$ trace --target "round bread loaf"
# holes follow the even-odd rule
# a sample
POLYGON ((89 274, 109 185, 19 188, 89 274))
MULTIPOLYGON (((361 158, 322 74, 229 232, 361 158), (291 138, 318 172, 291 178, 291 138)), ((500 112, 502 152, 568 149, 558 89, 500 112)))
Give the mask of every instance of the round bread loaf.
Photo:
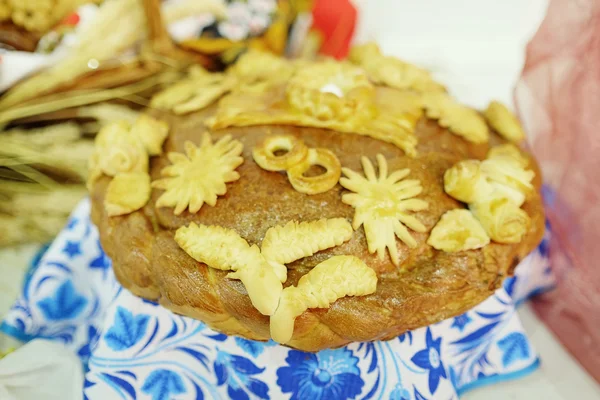
MULTIPOLYGON (((522 160, 535 175, 521 209, 529 218, 524 235, 510 243, 500 243, 492 239, 465 249, 440 250, 429 237, 446 212, 453 210, 469 210, 469 205, 445 193, 445 172, 463 160, 485 160, 491 149, 509 142, 491 128, 485 141, 467 139, 443 127, 444 123, 429 112, 416 118, 410 133, 415 140, 414 148, 408 150, 393 143, 362 134, 316 127, 301 123, 269 121, 262 125, 259 119, 246 126, 219 126, 218 114, 231 104, 226 99, 181 115, 168 111, 153 110, 149 114, 168 123, 169 132, 160 155, 150 158, 148 172, 152 181, 161 180, 161 171, 174 160, 168 153, 186 153, 186 141, 200 146, 206 131, 214 143, 228 135, 243 146, 240 156, 244 161, 234 168, 240 177, 226 182, 226 192, 218 195, 214 206, 204 203, 197 212, 191 212, 189 207, 176 216, 174 208, 157 203, 165 190, 155 187, 144 207, 121 215, 107 212, 106 199, 113 177, 98 173, 91 187, 92 217, 99 230, 102 246, 112 261, 115 274, 122 285, 136 295, 159 303, 177 313, 201 320, 212 328, 227 334, 263 341, 271 339, 270 316, 262 314, 253 304, 243 283, 223 270, 198 261, 176 241, 176 231, 193 223, 202 226, 221 227, 235 232, 249 244, 260 248, 268 229, 289 223, 341 218, 351 224, 357 210, 342 197, 350 192, 339 183, 319 193, 309 194, 296 190, 285 171, 269 171, 258 165, 252 152, 268 139, 276 137, 296 138, 310 149, 325 149, 333 153, 343 168, 363 174, 365 156, 377 168, 381 155, 386 160, 389 173, 408 168, 407 179, 418 180, 422 189, 415 197, 428 204, 411 213, 424 227, 421 232, 408 228, 413 244, 394 238, 395 250, 371 251, 363 226, 354 226, 348 240, 285 265, 288 273, 283 288, 296 286, 301 278, 319 264, 336 256, 354 256, 376 273, 376 290, 371 294, 333 298, 328 307, 309 307, 295 319, 292 337, 284 344, 307 352, 343 346, 351 342, 391 339, 407 331, 463 313, 492 295, 523 258, 541 241, 544 229, 544 215, 539 193, 540 173, 532 157, 521 150, 522 160)), ((403 90, 388 87, 370 74, 374 95, 392 101, 403 90)), ((427 95, 427 89, 405 89, 427 95)))

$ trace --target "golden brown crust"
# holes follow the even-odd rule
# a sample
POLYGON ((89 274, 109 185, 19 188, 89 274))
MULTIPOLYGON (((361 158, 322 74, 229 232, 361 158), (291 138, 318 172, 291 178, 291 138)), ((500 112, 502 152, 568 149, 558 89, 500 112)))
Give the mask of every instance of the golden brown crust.
MULTIPOLYGON (((243 163, 237 169, 240 179, 227 185, 227 193, 219 198, 215 207, 204 205, 196 215, 186 211, 175 217, 172 208, 156 208, 154 204, 163 191, 153 189, 151 200, 144 208, 126 216, 107 218, 103 205, 108 178, 100 178, 92 190, 93 220, 98 226, 103 247, 112 260, 116 276, 123 285, 138 296, 155 300, 176 312, 203 320, 210 326, 227 334, 235 334, 258 340, 269 340, 269 317, 261 315, 252 305, 241 281, 226 278, 227 271, 215 270, 193 260, 174 242, 175 229, 193 222, 233 229, 250 244, 260 244, 268 228, 295 220, 302 221, 342 217, 352 222, 355 209, 341 202, 341 195, 346 192, 339 184, 327 192, 310 196, 294 190, 284 173, 265 171, 253 161, 252 150, 270 135, 292 135, 302 139, 308 147, 330 149, 343 166, 361 172, 360 155, 374 160, 379 152, 387 159, 390 171, 409 167, 411 179, 419 179, 424 189, 418 197, 428 202, 429 209, 414 213, 427 229, 425 233, 411 232, 418 245, 412 250, 398 240, 399 266, 394 266, 387 252, 383 260, 368 252, 363 228, 359 228, 348 242, 289 264, 287 286, 293 285, 314 266, 334 255, 354 255, 374 269, 378 276, 377 292, 370 296, 340 298, 327 309, 309 309, 296 319, 294 334, 289 346, 308 351, 342 346, 350 342, 392 338, 406 331, 462 313, 490 296, 512 272, 517 263, 540 242, 544 228, 544 216, 539 193, 539 171, 532 158, 530 165, 537 175, 533 183, 537 190, 522 207, 532 219, 529 231, 519 244, 511 245, 492 243, 478 250, 450 253, 438 251, 426 244, 430 231, 446 211, 466 206, 445 194, 443 187, 443 173, 458 161, 465 159, 484 159, 490 147, 506 142, 492 131, 489 143, 473 144, 440 127, 433 121, 423 118, 417 123, 418 155, 414 158, 408 157, 394 145, 363 136, 344 134, 323 129, 288 126, 263 126, 221 129, 210 133, 215 141, 227 134, 243 143, 243 163)), ((212 108, 183 117, 160 115, 171 125, 171 133, 164 146, 164 150, 182 152, 185 140, 199 144, 204 130, 204 120, 215 113, 212 108)), ((151 160, 150 174, 153 180, 160 178, 160 170, 169 164, 165 155, 151 160)))

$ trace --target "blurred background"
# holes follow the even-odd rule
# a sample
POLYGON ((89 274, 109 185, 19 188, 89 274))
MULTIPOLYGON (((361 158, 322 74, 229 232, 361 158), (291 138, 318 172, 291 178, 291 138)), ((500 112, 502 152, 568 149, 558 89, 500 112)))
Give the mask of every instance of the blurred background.
MULTIPOLYGON (((596 242, 600 217, 600 184, 595 174, 600 166, 596 153, 600 146, 593 119, 600 105, 600 2, 592 0, 483 0, 424 0, 419 2, 404 0, 55 0, 0 0, 0 274, 0 317, 8 310, 35 255, 63 228, 72 209, 86 196, 87 160, 92 151, 94 136, 103 125, 116 119, 135 120, 155 92, 180 79, 189 64, 199 64, 212 71, 225 69, 249 48, 257 48, 290 57, 345 57, 352 42, 376 41, 384 52, 425 67, 461 101, 479 109, 495 98, 511 106, 520 116, 528 133, 528 144, 540 161, 544 175, 548 217, 554 231, 550 252, 558 288, 520 309, 522 321, 543 362, 541 369, 525 379, 468 393, 465 398, 492 398, 597 399, 600 393, 596 380, 600 380, 600 273, 595 265, 600 254, 596 242)), ((4 335, 2 349, 20 345, 4 335)))

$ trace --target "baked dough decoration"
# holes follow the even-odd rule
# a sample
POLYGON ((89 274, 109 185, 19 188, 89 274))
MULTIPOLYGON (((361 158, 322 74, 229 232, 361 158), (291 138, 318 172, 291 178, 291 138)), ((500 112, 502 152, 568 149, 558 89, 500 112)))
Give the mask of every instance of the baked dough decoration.
POLYGON ((418 92, 445 91, 445 87, 434 81, 428 71, 393 57, 385 56, 381 53, 380 48, 374 43, 367 43, 367 44, 355 46, 351 49, 349 56, 349 60, 365 69, 371 81, 375 83, 402 90, 413 90, 418 92))
POLYGON ((315 194, 323 193, 329 190, 335 186, 339 180, 341 175, 341 165, 336 155, 329 150, 321 148, 315 149, 310 148, 306 158, 297 164, 288 169, 287 172, 289 181, 296 191, 310 195, 315 194), (315 176, 303 176, 314 164, 323 167, 326 171, 322 174, 315 176))
POLYGON ((428 203, 420 199, 413 198, 422 193, 422 187, 420 181, 415 179, 405 179, 410 173, 410 169, 403 169, 395 171, 388 176, 388 165, 384 155, 378 154, 376 158, 379 168, 379 176, 377 176, 373 165, 367 157, 362 157, 361 160, 365 176, 347 168, 342 168, 342 172, 346 177, 340 179, 340 184, 345 188, 353 192, 342 195, 342 202, 356 208, 352 226, 356 230, 363 224, 370 254, 377 252, 379 259, 384 259, 386 247, 395 266, 399 266, 399 256, 396 241, 396 237, 411 248, 417 247, 417 242, 408 231, 407 227, 417 232, 425 232, 426 228, 420 221, 409 213, 427 209, 428 203))
POLYGON ((290 341, 293 335, 295 319, 309 308, 329 308, 331 304, 338 299, 347 296, 361 296, 371 294, 376 291, 377 279, 376 273, 361 260, 353 256, 334 256, 316 266, 305 275, 301 277, 296 287, 292 286, 285 288, 281 294, 279 305, 270 320, 270 330, 273 340, 280 343, 286 343, 290 341))
MULTIPOLYGON (((460 201, 467 203, 471 212, 479 221, 490 238, 499 243, 519 243, 526 233, 530 224, 530 219, 526 212, 520 208, 534 188, 531 182, 536 174, 532 171, 525 169, 528 162, 514 145, 509 144, 493 148, 485 161, 471 160, 460 161, 444 173, 444 187, 447 194, 460 201)), ((441 244, 434 239, 430 244, 437 249, 445 250, 441 244)), ((457 232, 466 229, 459 223, 453 224, 457 232)), ((462 248, 456 247, 451 251, 467 250, 470 246, 465 244, 462 248)), ((445 229, 449 231, 450 223, 445 223, 445 229)), ((442 223, 443 217, 438 224, 442 223)))
POLYGON ((446 252, 455 252, 482 248, 491 241, 481 224, 468 209, 457 209, 448 211, 442 215, 441 219, 432 230, 427 243, 438 250, 442 250, 446 252))
POLYGON ((524 203, 527 197, 534 189, 531 183, 535 175, 533 171, 527 170, 521 165, 519 160, 507 157, 489 157, 480 164, 480 169, 492 189, 491 196, 496 197, 502 196, 508 198, 519 207, 524 203))
POLYGON ((187 227, 181 227, 176 231, 175 240, 184 251, 197 261, 203 263, 212 268, 228 271, 234 271, 226 276, 233 279, 241 279, 255 308, 264 315, 271 315, 277 306, 282 288, 282 283, 277 277, 274 270, 267 262, 256 245, 251 246, 241 237, 235 231, 217 226, 198 225, 192 223, 187 227))
POLYGON ((168 154, 169 161, 173 164, 162 169, 161 174, 166 177, 152 182, 152 187, 165 190, 156 203, 156 207, 174 207, 174 215, 180 215, 187 207, 192 214, 198 212, 205 203, 211 206, 216 205, 217 197, 226 194, 226 184, 238 180, 241 176, 234 170, 245 161, 241 156, 243 148, 242 143, 232 139, 230 135, 226 135, 213 144, 210 134, 205 132, 199 147, 188 141, 184 142, 185 154, 174 152, 168 154))
POLYGON ((239 58, 237 62, 224 73, 213 73, 209 72, 199 65, 193 65, 188 69, 186 78, 157 94, 152 98, 150 107, 172 111, 176 114, 185 114, 206 108, 228 93, 236 88, 242 89, 247 85, 266 80, 285 80, 289 78, 295 68, 294 64, 272 54, 255 50, 250 50, 239 58))
POLYGON ((151 191, 150 182, 150 177, 147 173, 141 172, 128 172, 124 173, 118 173, 111 181, 108 185, 104 201, 105 209, 109 217, 128 214, 142 208, 147 203, 150 198, 151 191))
MULTIPOLYGON (((183 114, 203 109, 221 99, 215 115, 207 119, 206 124, 212 129, 222 129, 227 127, 278 124, 325 128, 345 133, 362 135, 393 144, 410 156, 415 156, 417 141, 414 131, 424 107, 427 117, 438 120, 440 125, 473 143, 486 143, 489 138, 489 131, 484 119, 476 111, 458 103, 447 94, 444 87, 433 80, 427 71, 394 58, 383 56, 375 43, 354 47, 349 58, 354 64, 329 60, 316 62, 287 60, 256 50, 249 51, 224 73, 211 73, 198 66, 190 67, 187 78, 154 96, 150 106, 183 114), (389 93, 377 89, 373 83, 397 89, 389 93)), ((502 134, 515 138, 518 122, 505 107, 492 103, 486 112, 491 124, 502 134)))
POLYGON ((311 195, 326 192, 336 185, 341 175, 341 165, 336 155, 327 149, 308 149, 301 140, 289 135, 269 136, 261 145, 253 148, 253 157, 256 163, 262 168, 269 171, 287 171, 288 178, 292 186, 299 192, 311 195), (311 167, 317 165, 323 167, 326 171, 320 175, 308 177, 304 175, 311 167), (287 151, 282 155, 276 155, 276 151, 287 151))
POLYGON ((526 168, 529 164, 529 159, 523 155, 519 149, 515 145, 511 144, 502 144, 494 147, 490 149, 488 153, 487 158, 492 159, 500 159, 505 158, 509 160, 518 164, 522 168, 526 168))
POLYGON ((284 171, 301 162, 308 156, 308 148, 302 141, 291 135, 277 135, 273 136, 268 136, 261 145, 257 146, 253 149, 253 158, 260 167, 268 171, 284 171), (280 155, 276 155, 276 151, 285 151, 285 154, 280 155))
POLYGON ((250 245, 241 237, 235 231, 217 226, 208 226, 192 223, 187 227, 181 227, 176 231, 175 240, 184 251, 197 261, 216 269, 234 271, 226 276, 232 279, 240 279, 245 286, 253 306, 264 315, 272 315, 277 307, 282 289, 282 283, 287 280, 287 269, 284 264, 312 255, 319 251, 342 244, 352 236, 352 228, 344 218, 336 218, 300 223, 293 221, 283 226, 272 227, 266 232, 261 251, 257 245, 250 245))
POLYGON ((289 81, 268 78, 259 85, 234 91, 222 99, 215 115, 206 122, 213 129, 221 129, 226 127, 274 124, 287 124, 332 129, 340 132, 367 136, 393 144, 405 151, 410 157, 416 154, 417 139, 413 132, 424 107, 428 117, 439 121, 440 125, 476 144, 488 142, 489 131, 484 119, 474 110, 458 103, 446 93, 444 87, 433 81, 428 72, 393 58, 382 56, 377 47, 372 44, 355 48, 351 59, 363 68, 329 60, 322 62, 308 63, 301 68, 294 69, 289 81), (370 81, 403 90, 390 93, 378 91, 370 81), (400 103, 402 107, 394 107, 400 103))
POLYGON ((170 110, 177 114, 183 114, 202 109, 208 106, 217 100, 234 87, 236 83, 234 80, 222 73, 211 73, 207 71, 202 67, 198 65, 193 65, 188 70, 186 78, 155 95, 151 100, 150 107, 166 110, 170 110))
POLYGON ((232 92, 221 100, 215 116, 206 122, 213 129, 221 129, 232 126, 244 126, 277 124, 327 128, 340 132, 367 136, 393 144, 412 156, 416 154, 417 137, 413 134, 415 126, 422 113, 419 109, 416 114, 413 106, 410 112, 394 106, 395 101, 401 102, 404 97, 413 98, 412 94, 395 93, 380 97, 363 69, 344 63, 328 60, 329 61, 307 63, 300 68, 296 67, 290 79, 286 81, 278 78, 264 81, 257 85, 242 87, 232 92))
POLYGON ((104 127, 100 130, 95 139, 95 150, 90 159, 89 164, 90 175, 88 179, 88 188, 103 174, 113 177, 120 172, 148 172, 148 154, 141 139, 136 135, 131 134, 130 124, 124 121, 120 121, 104 127))
POLYGON ((364 71, 359 68, 343 63, 336 62, 331 60, 320 64, 314 64, 298 70, 292 77, 286 87, 286 94, 289 105, 302 113, 323 121, 333 119, 344 121, 352 117, 356 119, 356 114, 367 114, 374 94, 374 88, 364 71))
POLYGON ((447 94, 442 92, 430 92, 422 94, 422 99, 427 117, 438 120, 439 125, 448 129, 455 134, 460 136, 469 141, 476 144, 486 143, 489 139, 489 131, 484 119, 474 110, 458 103, 447 94))
POLYGON ((287 280, 287 269, 281 266, 312 255, 319 251, 338 246, 352 238, 353 230, 350 224, 344 218, 334 218, 332 219, 322 219, 317 221, 303 222, 290 221, 286 225, 272 227, 266 233, 261 245, 262 253, 267 260, 276 270, 282 282, 287 280))
POLYGON ((470 209, 473 214, 481 223, 490 238, 496 242, 508 244, 513 243, 519 243, 527 232, 530 224, 530 219, 527 213, 509 199, 505 197, 496 197, 488 200, 474 203, 469 205, 470 209))
POLYGON ((162 145, 168 134, 169 127, 167 123, 153 118, 142 113, 133 124, 123 120, 106 125, 100 130, 95 139, 95 150, 90 160, 90 177, 87 185, 93 184, 97 178, 103 174, 113 176, 120 172, 148 172, 148 157, 162 154, 162 145))
POLYGON ((497 101, 492 101, 484 112, 485 117, 494 130, 498 132, 501 136, 510 141, 516 143, 520 143, 525 137, 523 129, 519 121, 513 113, 503 104, 497 101))
POLYGON ((246 84, 275 79, 287 80, 291 75, 298 64, 289 61, 281 57, 275 55, 269 52, 260 51, 255 49, 251 49, 240 56, 236 63, 229 67, 228 72, 246 84))
POLYGON ((142 113, 133 124, 126 121, 120 121, 107 125, 100 130, 95 139, 95 149, 89 163, 90 174, 87 182, 89 190, 98 178, 104 174, 114 179, 109 183, 105 200, 105 208, 108 215, 112 216, 128 214, 141 208, 146 204, 150 196, 150 178, 148 174, 149 157, 162 154, 162 145, 168 134, 169 127, 166 122, 157 120, 142 113))
POLYGON ((168 135, 169 127, 165 121, 155 119, 145 114, 141 114, 134 123, 131 128, 131 135, 136 136, 141 140, 149 156, 156 156, 162 154, 162 146, 168 135))

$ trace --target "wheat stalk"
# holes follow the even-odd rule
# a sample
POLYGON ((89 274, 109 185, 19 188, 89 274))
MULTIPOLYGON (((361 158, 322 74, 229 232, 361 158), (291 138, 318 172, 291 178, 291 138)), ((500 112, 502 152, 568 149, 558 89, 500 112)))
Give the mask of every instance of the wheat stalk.
POLYGON ((26 130, 19 128, 0 133, 0 179, 0 199, 0 247, 26 242, 38 242, 48 240, 60 231, 73 207, 85 196, 86 190, 83 184, 87 175, 87 160, 94 148, 91 140, 82 138, 82 131, 73 121, 40 128, 26 130), (41 170, 45 168, 51 168, 57 177, 75 173, 80 183, 72 185, 63 185, 41 170))
POLYGON ((107 103, 100 104, 79 108, 77 112, 77 117, 84 118, 91 118, 96 119, 101 126, 114 121, 124 120, 132 123, 139 117, 140 113, 128 107, 120 105, 107 103))
POLYGON ((80 200, 84 198, 87 192, 83 185, 64 185, 56 187, 51 190, 44 189, 39 185, 31 183, 20 183, 4 181, 0 181, 0 227, 0 247, 29 242, 43 242, 49 240, 60 232, 72 210, 80 200))
POLYGON ((75 123, 68 122, 43 128, 33 129, 28 132, 21 129, 10 130, 0 135, 0 167, 5 167, 13 169, 34 165, 40 165, 63 171, 68 174, 76 174, 83 182, 87 176, 87 162, 93 151, 93 144, 91 140, 83 139, 81 130, 75 123))
POLYGON ((50 240, 57 235, 64 226, 69 214, 60 215, 40 214, 31 214, 24 216, 15 216, 0 213, 0 224, 3 228, 0 232, 0 247, 10 246, 25 243, 42 243, 50 240))
POLYGON ((2 144, 8 142, 25 143, 36 146, 47 146, 53 144, 70 142, 77 139, 81 136, 81 131, 78 125, 74 122, 67 122, 40 128, 28 129, 16 128, 2 132, 0 132, 0 152, 2 149, 2 144))
POLYGON ((87 191, 83 185, 59 185, 54 182, 48 190, 39 184, 0 180, 0 236, 0 247, 13 245, 28 242, 43 242, 51 239, 62 229, 69 215, 78 202, 85 197, 87 191))
MULTIPOLYGON (((87 193, 84 184, 87 174, 87 160, 93 149, 93 143, 86 135, 96 133, 100 127, 111 121, 122 119, 133 121, 140 114, 126 107, 112 104, 98 104, 119 98, 144 106, 148 105, 147 95, 157 87, 179 80, 181 74, 178 70, 190 60, 179 53, 163 37, 158 46, 151 39, 158 33, 166 34, 164 27, 153 26, 161 21, 159 0, 107 0, 102 5, 96 18, 90 26, 78 33, 78 47, 63 61, 16 86, 0 99, 0 129, 8 123, 55 122, 67 118, 73 120, 90 118, 95 121, 78 124, 74 122, 60 123, 41 128, 0 131, 0 227, 0 246, 49 240, 60 231, 73 208, 87 193), (108 70, 111 60, 117 59, 124 49, 129 48, 145 37, 148 30, 150 41, 135 62, 108 70), (91 74, 88 63, 93 58, 104 68, 91 74)), ((188 1, 186 5, 173 10, 166 18, 172 18, 203 6, 188 1)), ((209 7, 217 7, 218 0, 212 0, 209 7)), ((204 64, 208 61, 202 56, 199 60, 204 64)))
POLYGON ((32 104, 24 104, 20 106, 11 108, 5 111, 0 111, 0 126, 9 122, 23 118, 52 112, 69 108, 81 106, 117 99, 121 99, 139 93, 157 86, 172 82, 178 79, 180 73, 173 71, 165 71, 138 82, 128 85, 112 89, 77 91, 72 91, 48 96, 32 104))
MULTIPOLYGON (((76 205, 87 193, 86 189, 81 185, 61 185, 55 189, 35 192, 18 191, 12 193, 9 199, 5 200, 0 200, 0 211, 16 216, 37 215, 41 214, 46 215, 68 215, 76 205)), ((2 184, 0 184, 0 191, 2 191, 2 184)))

